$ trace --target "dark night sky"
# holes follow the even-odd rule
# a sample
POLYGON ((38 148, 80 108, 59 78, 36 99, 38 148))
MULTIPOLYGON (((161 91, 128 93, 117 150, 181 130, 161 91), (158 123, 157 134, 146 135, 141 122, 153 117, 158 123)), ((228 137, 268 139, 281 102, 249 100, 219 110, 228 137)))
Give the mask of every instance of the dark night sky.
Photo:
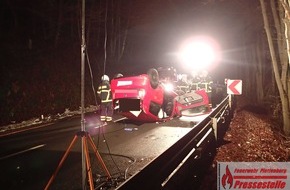
MULTIPOLYGON (((173 66, 179 71, 185 71, 176 56, 182 42, 197 35, 207 35, 214 39, 221 47, 222 59, 216 66, 211 68, 211 75, 220 79, 238 77, 233 69, 240 72, 237 68, 241 65, 241 57, 245 48, 254 42, 255 38, 262 30, 261 12, 258 8, 259 2, 252 0, 140 0, 86 0, 86 25, 87 61, 91 65, 95 83, 97 85, 103 72, 104 60, 105 13, 106 2, 108 2, 108 11, 107 28, 108 34, 106 72, 111 76, 116 73, 131 74, 137 74, 146 73, 150 67, 173 66), (112 41, 121 44, 126 35, 126 47, 122 59, 117 60, 118 51, 113 51, 112 41), (124 35, 127 27, 128 34, 124 35), (120 21, 120 25, 116 24, 120 21)), ((40 112, 48 113, 62 111, 67 107, 79 108, 81 37, 80 6, 81 0, 76 1, 66 0, 53 0, 47 1, 31 0, 27 1, 19 0, 3 0, 0 4, 0 57, 1 61, 0 68, 0 98, 3 123, 9 121, 11 116, 19 114, 22 119, 31 117, 40 112), (3 120, 5 114, 7 120, 3 120)), ((86 102, 94 102, 91 87, 91 79, 87 67, 86 72, 87 85, 86 102)))
MULTIPOLYGON (((205 35, 214 39, 219 45, 221 49, 222 59, 212 73, 224 78, 232 76, 225 76, 234 73, 230 71, 224 70, 235 66, 240 58, 235 56, 242 54, 242 50, 248 43, 252 43, 250 38, 246 40, 245 29, 250 33, 256 33, 257 28, 261 28, 259 23, 261 14, 258 9, 258 1, 246 0, 219 0, 215 1, 203 0, 196 1, 182 0, 155 0, 151 1, 145 0, 134 1, 130 0, 121 0, 120 7, 118 13, 122 19, 129 20, 128 29, 127 46, 127 50, 120 64, 109 62, 105 69, 111 71, 110 67, 114 67, 125 73, 135 72, 144 73, 149 67, 169 66, 173 66, 178 69, 182 67, 176 55, 182 42, 197 35, 205 35)), ((22 60, 21 56, 14 52, 21 52, 23 48, 27 48, 30 37, 33 41, 34 49, 27 53, 36 54, 43 53, 43 59, 51 54, 49 47, 54 40, 55 33, 48 33, 54 27, 55 30, 59 12, 58 6, 59 0, 51 1, 51 3, 45 3, 37 1, 29 1, 29 2, 17 0, 11 1, 7 0, 2 7, 1 16, 1 27, 0 32, 1 38, 2 60, 7 60, 2 63, 2 70, 9 69, 15 64, 17 68, 20 62, 21 65, 42 64, 46 67, 51 67, 49 61, 38 61, 30 60, 29 63, 24 63, 18 60, 17 57, 22 60), (43 42, 44 35, 47 39, 43 42)), ((104 15, 105 0, 96 1, 86 0, 86 29, 89 54, 93 69, 98 71, 102 67, 104 55, 102 44, 104 40, 98 36, 97 32, 104 31, 104 21, 97 25, 90 23, 90 18, 99 16, 103 19, 104 15), (96 38, 99 38, 99 49, 96 48, 96 38), (99 12, 95 11, 93 7, 98 7, 99 12), (90 15, 93 9, 97 14, 90 15)), ((75 37, 60 43, 62 49, 59 53, 63 51, 63 55, 70 53, 76 56, 81 56, 79 51, 81 42, 80 19, 79 11, 75 3, 81 0, 74 2, 63 0, 63 15, 65 22, 61 29, 59 39, 65 39, 69 34, 70 26, 67 22, 73 22, 75 37), (69 21, 74 13, 76 21, 69 21), (78 47, 76 49, 67 49, 72 46, 78 47), (75 7, 75 10, 71 11, 71 7, 75 7)), ((109 10, 107 24, 110 26, 112 12, 117 12, 109 10)), ((74 59, 75 65, 80 63, 74 59)), ((108 54, 108 61, 111 56, 108 54)), ((126 23, 123 22, 122 28, 126 23)))
POLYGON ((250 25, 257 25, 252 23, 259 19, 256 14, 260 15, 256 8, 258 2, 250 4, 250 10, 247 11, 256 11, 252 18, 245 10, 248 9, 249 1, 243 1, 242 5, 236 1, 228 2, 230 1, 218 1, 215 3, 203 5, 199 1, 193 6, 180 5, 175 9, 178 9, 178 14, 173 14, 172 10, 165 10, 162 16, 158 18, 144 26, 137 26, 141 32, 143 28, 147 29, 149 34, 143 42, 142 47, 143 49, 139 52, 141 59, 144 52, 152 55, 154 64, 155 63, 166 65, 167 64, 174 64, 177 68, 181 66, 176 59, 175 53, 177 52, 180 45, 185 39, 198 35, 206 35, 212 37, 220 45, 223 56, 223 60, 219 63, 220 65, 212 72, 219 73, 218 75, 225 78, 234 73, 224 69, 233 67, 237 64, 239 57, 235 57, 241 53, 246 43, 253 43, 251 42, 246 42, 241 37, 246 38, 243 35, 246 29, 250 25), (145 51, 149 49, 154 51, 145 51))
MULTIPOLYGON (((207 35, 215 39, 219 44, 223 53, 231 51, 233 49, 238 49, 242 48, 240 35, 247 26, 245 25, 251 25, 249 17, 245 10, 250 8, 254 10, 258 3, 249 0, 243 1, 210 1, 206 0, 194 1, 183 0, 183 1, 172 0, 168 1, 163 0, 145 1, 128 1, 123 0, 121 6, 121 15, 130 18, 129 40, 133 42, 133 52, 127 56, 127 63, 138 62, 141 64, 159 64, 176 63, 176 58, 174 55, 182 42, 186 39, 196 35, 207 35)), ((36 29, 35 25, 41 27, 41 25, 47 23, 49 19, 56 19, 54 18, 45 17, 40 13, 45 11, 45 6, 37 1, 31 1, 27 4, 26 2, 16 0, 8 3, 8 7, 2 11, 1 39, 5 39, 6 32, 11 33, 11 28, 16 24, 19 26, 13 37, 14 42, 20 45, 26 45, 28 40, 31 36, 36 38, 42 28, 36 29), (12 18, 17 11, 18 17, 17 23, 12 18)), ((90 39, 90 44, 94 43, 94 39, 90 39)), ((228 59, 232 59, 230 55, 225 55, 228 59)), ((93 1, 87 0, 88 6, 93 1)), ((91 7, 87 6, 88 15, 91 7)), ((56 3, 52 6, 57 6, 57 1, 51 1, 56 3)), ((68 1, 64 1, 68 5, 68 1)))

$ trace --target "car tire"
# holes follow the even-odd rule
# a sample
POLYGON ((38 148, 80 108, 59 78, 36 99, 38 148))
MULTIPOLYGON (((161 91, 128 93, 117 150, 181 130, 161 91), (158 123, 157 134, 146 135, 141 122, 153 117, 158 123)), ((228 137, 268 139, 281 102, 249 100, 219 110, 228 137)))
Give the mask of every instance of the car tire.
POLYGON ((171 116, 173 111, 173 107, 174 105, 172 101, 171 101, 167 103, 165 107, 165 113, 168 115, 166 116, 171 116))
POLYGON ((118 73, 114 75, 114 79, 121 78, 123 77, 123 74, 119 73, 118 73))
POLYGON ((158 87, 159 81, 159 75, 157 70, 152 68, 153 69, 149 69, 147 73, 149 77, 151 87, 154 89, 156 89, 158 87))

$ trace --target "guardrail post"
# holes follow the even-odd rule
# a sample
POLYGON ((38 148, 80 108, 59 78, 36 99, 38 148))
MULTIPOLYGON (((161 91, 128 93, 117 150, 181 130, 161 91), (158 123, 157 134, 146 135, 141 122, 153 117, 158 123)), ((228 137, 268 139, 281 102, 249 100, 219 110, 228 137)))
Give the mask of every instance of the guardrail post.
POLYGON ((214 129, 215 138, 217 141, 217 118, 211 118, 212 122, 213 129, 214 129))
POLYGON ((229 107, 231 110, 232 106, 232 95, 229 95, 229 107))

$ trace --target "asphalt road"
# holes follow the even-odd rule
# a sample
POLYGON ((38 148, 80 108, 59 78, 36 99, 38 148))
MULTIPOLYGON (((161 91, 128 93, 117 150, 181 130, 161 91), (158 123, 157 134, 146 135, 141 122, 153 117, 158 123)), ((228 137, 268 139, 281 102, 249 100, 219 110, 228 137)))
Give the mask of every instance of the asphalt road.
MULTIPOLYGON (((56 170, 61 159, 75 136, 77 138, 63 164, 52 183, 49 185, 50 189, 82 189, 82 158, 81 137, 75 135, 81 130, 80 123, 80 118, 72 118, 52 124, 8 135, 0 138, 0 164, 1 170, 0 185, 0 189, 10 190, 21 189, 44 189, 52 175, 56 170)), ((93 141, 112 177, 125 181, 131 175, 139 171, 147 164, 168 148, 189 131, 193 126, 192 121, 181 120, 178 118, 162 123, 135 123, 125 120, 121 120, 117 122, 111 122, 106 125, 102 126, 98 120, 96 114, 88 114, 86 117, 86 129, 91 135, 93 141)), ((89 143, 90 159, 94 180, 96 187, 103 180, 106 175, 92 149, 89 143)), ((119 115, 114 118, 119 119, 119 115)))

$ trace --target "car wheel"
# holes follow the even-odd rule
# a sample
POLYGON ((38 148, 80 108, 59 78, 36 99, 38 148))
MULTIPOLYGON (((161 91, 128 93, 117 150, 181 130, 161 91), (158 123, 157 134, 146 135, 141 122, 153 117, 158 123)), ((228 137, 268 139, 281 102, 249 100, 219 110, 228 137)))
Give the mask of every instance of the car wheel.
POLYGON ((203 106, 201 106, 198 108, 198 112, 203 113, 207 112, 207 107, 203 106))
POLYGON ((165 109, 165 113, 169 116, 172 114, 173 110, 173 104, 174 106, 173 102, 168 102, 166 105, 165 109))
POLYGON ((151 87, 154 89, 156 89, 159 83, 159 77, 158 72, 157 70, 152 68, 153 69, 150 69, 147 73, 149 77, 151 87))
POLYGON ((122 75, 124 74, 118 73, 114 75, 114 79, 120 78, 124 76, 122 75))

